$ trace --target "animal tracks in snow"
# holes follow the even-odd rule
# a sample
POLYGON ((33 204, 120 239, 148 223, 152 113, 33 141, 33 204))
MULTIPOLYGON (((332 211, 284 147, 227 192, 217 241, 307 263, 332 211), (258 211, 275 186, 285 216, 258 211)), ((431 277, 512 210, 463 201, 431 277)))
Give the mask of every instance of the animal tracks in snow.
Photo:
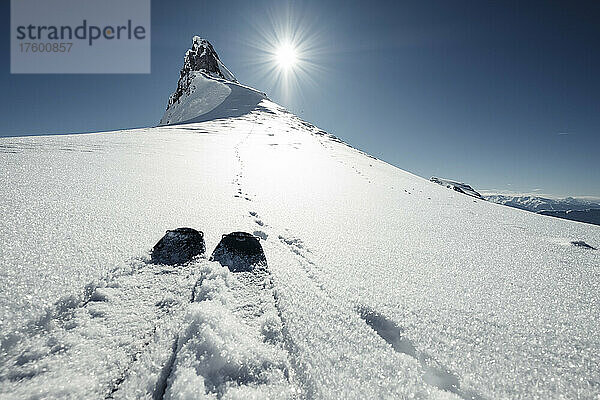
POLYGON ((257 230, 253 232, 254 236, 258 237, 263 240, 267 240, 268 236, 268 234, 262 231, 258 230, 257 230))
MULTIPOLYGON (((249 215, 253 218, 254 218, 254 223, 261 227, 266 227, 267 225, 262 221, 258 215, 258 213, 253 211, 249 211, 249 215)), ((267 235, 268 236, 265 232, 259 231, 260 235, 254 235, 260 237, 264 236, 266 237, 262 238, 266 240, 267 235)))
POLYGON ((288 246, 290 250, 301 257, 307 262, 312 265, 315 263, 309 259, 308 254, 311 250, 306 249, 301 239, 293 237, 286 237, 279 234, 278 238, 281 242, 288 246))
MULTIPOLYGON (((293 253, 297 256, 296 258, 308 277, 322 290, 326 292, 324 283, 318 273, 319 268, 312 259, 311 252, 305 245, 302 240, 289 234, 286 228, 285 230, 285 235, 279 234, 276 236, 280 243, 284 245, 287 250, 293 253)), ((266 240, 269 235, 268 230, 263 228, 271 228, 260 217, 258 213, 254 211, 249 211, 250 217, 254 218, 254 222, 263 229, 255 231, 254 235, 266 240)))
POLYGON ((234 195, 235 198, 239 198, 243 199, 247 201, 252 201, 248 193, 243 192, 241 182, 244 177, 243 173, 245 164, 240 154, 239 148, 248 137, 251 133, 251 132, 243 138, 234 148, 235 157, 239 165, 239 171, 235 176, 232 182, 235 187, 236 191, 234 195))

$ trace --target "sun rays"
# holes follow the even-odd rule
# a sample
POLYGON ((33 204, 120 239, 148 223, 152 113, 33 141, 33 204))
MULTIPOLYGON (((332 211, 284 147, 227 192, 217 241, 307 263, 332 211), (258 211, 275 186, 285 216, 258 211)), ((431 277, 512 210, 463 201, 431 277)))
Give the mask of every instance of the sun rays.
POLYGON ((297 52, 293 45, 289 43, 283 43, 276 49, 275 54, 275 61, 281 69, 288 70, 294 68, 298 60, 297 52))
POLYGON ((269 82, 272 90, 287 104, 292 101, 297 104, 302 96, 302 87, 306 85, 317 86, 325 71, 322 62, 322 56, 327 53, 323 45, 322 30, 317 23, 318 19, 313 16, 287 8, 269 11, 261 21, 253 21, 251 24, 253 32, 245 41, 247 46, 256 50, 250 60, 253 72, 262 80, 269 82))

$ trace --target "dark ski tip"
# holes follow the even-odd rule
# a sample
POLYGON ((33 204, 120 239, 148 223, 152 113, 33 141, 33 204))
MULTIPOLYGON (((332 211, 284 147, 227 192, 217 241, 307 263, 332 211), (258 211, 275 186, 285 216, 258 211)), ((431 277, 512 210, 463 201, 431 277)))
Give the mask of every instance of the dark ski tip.
POLYGON ((165 234, 154 247, 151 254, 151 261, 156 264, 162 264, 173 265, 186 263, 196 256, 205 254, 205 245, 203 233, 192 228, 181 227, 174 230, 167 230, 165 234))
POLYGON ((233 232, 229 234, 224 235, 210 257, 210 261, 216 261, 227 267, 233 272, 240 272, 251 271, 257 268, 266 267, 267 263, 266 258, 258 237, 245 232, 233 232))

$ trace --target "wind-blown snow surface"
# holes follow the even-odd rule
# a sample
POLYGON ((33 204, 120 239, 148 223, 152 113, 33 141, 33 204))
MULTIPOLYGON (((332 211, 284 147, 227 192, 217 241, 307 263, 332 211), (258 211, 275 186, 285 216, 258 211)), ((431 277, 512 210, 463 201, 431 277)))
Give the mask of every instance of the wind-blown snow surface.
POLYGON ((2 350, 0 357, 0 397, 8 399, 43 398, 325 398, 596 398, 600 393, 600 283, 600 252, 571 242, 600 247, 600 227, 538 215, 474 199, 422 179, 361 153, 264 99, 254 112, 238 117, 191 124, 95 134, 0 139, 2 223, 0 227, 2 350), (185 266, 171 267, 149 264, 148 251, 168 229, 187 226, 204 231, 209 253, 224 233, 243 230, 260 235, 269 264, 270 276, 234 274, 203 257, 185 266))
POLYGON ((231 93, 231 89, 225 83, 213 78, 207 78, 200 72, 190 72, 193 76, 192 80, 194 84, 190 89, 191 93, 179 100, 181 104, 166 111, 160 124, 168 124, 172 122, 181 122, 189 120, 200 114, 205 114, 211 111, 223 102, 231 93))
POLYGON ((203 122, 216 119, 237 117, 244 115, 257 108, 260 102, 266 98, 265 94, 247 86, 235 82, 208 76, 204 72, 193 71, 189 92, 184 95, 173 105, 168 108, 160 122, 161 125, 169 125, 182 123, 203 122))

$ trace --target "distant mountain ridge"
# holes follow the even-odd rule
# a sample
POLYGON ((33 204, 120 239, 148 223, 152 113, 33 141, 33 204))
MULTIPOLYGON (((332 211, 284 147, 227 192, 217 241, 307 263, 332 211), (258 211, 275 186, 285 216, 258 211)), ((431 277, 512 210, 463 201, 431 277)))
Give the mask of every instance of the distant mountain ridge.
POLYGON ((540 214, 570 220, 598 225, 600 225, 600 203, 584 199, 580 199, 569 197, 562 199, 553 199, 529 195, 524 195, 520 196, 496 194, 490 195, 482 195, 466 183, 448 179, 435 177, 431 177, 430 181, 454 190, 454 191, 491 202, 540 214))
POLYGON ((568 197, 563 199, 553 199, 529 195, 521 196, 517 196, 494 194, 496 195, 484 195, 483 198, 488 201, 545 215, 582 222, 593 224, 600 225, 600 203, 584 199, 577 199, 572 197, 568 197))
POLYGON ((501 204, 534 212, 537 212, 550 210, 557 211, 584 210, 592 208, 600 208, 600 203, 582 199, 577 199, 572 197, 568 197, 563 199, 553 199, 529 195, 518 196, 495 194, 493 195, 485 195, 482 197, 491 202, 501 204))

